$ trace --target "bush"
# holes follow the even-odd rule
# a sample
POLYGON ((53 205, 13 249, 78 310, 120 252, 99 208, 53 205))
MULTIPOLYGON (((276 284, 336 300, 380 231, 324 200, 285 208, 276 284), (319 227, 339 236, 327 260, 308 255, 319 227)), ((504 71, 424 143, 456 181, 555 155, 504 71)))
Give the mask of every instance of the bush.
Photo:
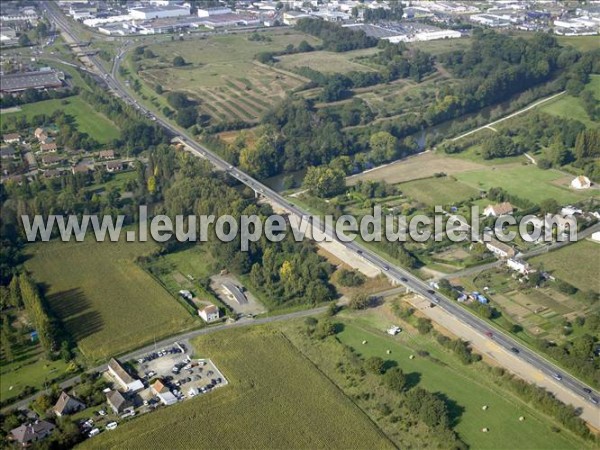
POLYGON ((176 56, 173 60, 173 66, 176 67, 181 67, 186 65, 186 62, 183 57, 179 56, 176 56))

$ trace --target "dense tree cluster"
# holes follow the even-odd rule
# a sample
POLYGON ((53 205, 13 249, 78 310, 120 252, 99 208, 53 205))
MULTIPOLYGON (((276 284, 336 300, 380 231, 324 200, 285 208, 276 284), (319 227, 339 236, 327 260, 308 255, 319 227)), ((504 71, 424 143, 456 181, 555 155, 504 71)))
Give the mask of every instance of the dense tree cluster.
POLYGON ((336 52, 342 52, 364 48, 373 47, 377 45, 377 39, 366 35, 365 31, 343 27, 337 24, 318 19, 307 18, 299 20, 296 26, 301 31, 319 38, 323 41, 323 49, 336 52))
POLYGON ((363 18, 365 22, 395 21, 401 20, 403 16, 403 10, 402 6, 400 2, 394 3, 388 8, 368 8, 364 9, 363 14, 363 18))

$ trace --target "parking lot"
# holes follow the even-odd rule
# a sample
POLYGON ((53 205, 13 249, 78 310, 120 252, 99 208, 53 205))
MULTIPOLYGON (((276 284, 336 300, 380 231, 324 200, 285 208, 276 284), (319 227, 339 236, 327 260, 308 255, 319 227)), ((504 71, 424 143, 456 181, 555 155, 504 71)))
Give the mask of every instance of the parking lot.
POLYGON ((167 349, 160 349, 139 359, 137 368, 139 378, 150 386, 139 394, 145 405, 160 402, 156 397, 156 392, 151 388, 157 379, 180 400, 208 392, 213 389, 227 384, 227 380, 209 359, 195 359, 188 353, 189 345, 186 341, 167 349))

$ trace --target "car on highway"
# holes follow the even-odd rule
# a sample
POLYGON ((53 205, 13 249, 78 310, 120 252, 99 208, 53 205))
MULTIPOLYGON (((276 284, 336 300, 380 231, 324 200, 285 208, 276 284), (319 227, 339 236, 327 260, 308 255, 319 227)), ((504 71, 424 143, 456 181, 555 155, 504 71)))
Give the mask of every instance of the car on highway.
POLYGON ((487 337, 491 338, 493 337, 493 333, 490 331, 486 331, 485 334, 487 337))
POLYGON ((512 352, 516 354, 520 353, 520 350, 519 349, 515 347, 511 347, 510 351, 511 349, 511 353, 512 352))
POLYGON ((598 403, 598 399, 592 396, 591 395, 588 399, 589 401, 595 405, 599 404, 598 403))
POLYGON ((553 376, 553 378, 559 381, 563 380, 562 379, 562 375, 558 373, 555 373, 551 376, 553 376))
POLYGON ((403 277, 401 277, 401 281, 403 282, 407 282, 408 281, 407 278, 403 277))
POLYGON ((389 265, 388 267, 387 265, 383 267, 384 272, 385 271, 389 271, 390 270, 389 265))
POLYGON ((588 388, 585 388, 584 386, 583 391, 583 392, 587 394, 591 394, 592 392, 592 390, 588 388))
POLYGON ((432 294, 436 293, 435 292, 434 290, 430 289, 429 290, 428 288, 427 293, 432 294))
POLYGON ((359 249, 357 251, 358 254, 363 254, 363 251, 359 249))

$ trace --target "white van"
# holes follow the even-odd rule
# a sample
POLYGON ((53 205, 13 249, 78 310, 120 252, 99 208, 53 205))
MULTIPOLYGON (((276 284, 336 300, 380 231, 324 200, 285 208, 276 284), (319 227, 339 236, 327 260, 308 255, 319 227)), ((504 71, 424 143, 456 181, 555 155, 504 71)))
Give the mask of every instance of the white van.
POLYGON ((100 432, 99 428, 94 428, 88 433, 88 437, 91 438, 99 434, 100 432))

